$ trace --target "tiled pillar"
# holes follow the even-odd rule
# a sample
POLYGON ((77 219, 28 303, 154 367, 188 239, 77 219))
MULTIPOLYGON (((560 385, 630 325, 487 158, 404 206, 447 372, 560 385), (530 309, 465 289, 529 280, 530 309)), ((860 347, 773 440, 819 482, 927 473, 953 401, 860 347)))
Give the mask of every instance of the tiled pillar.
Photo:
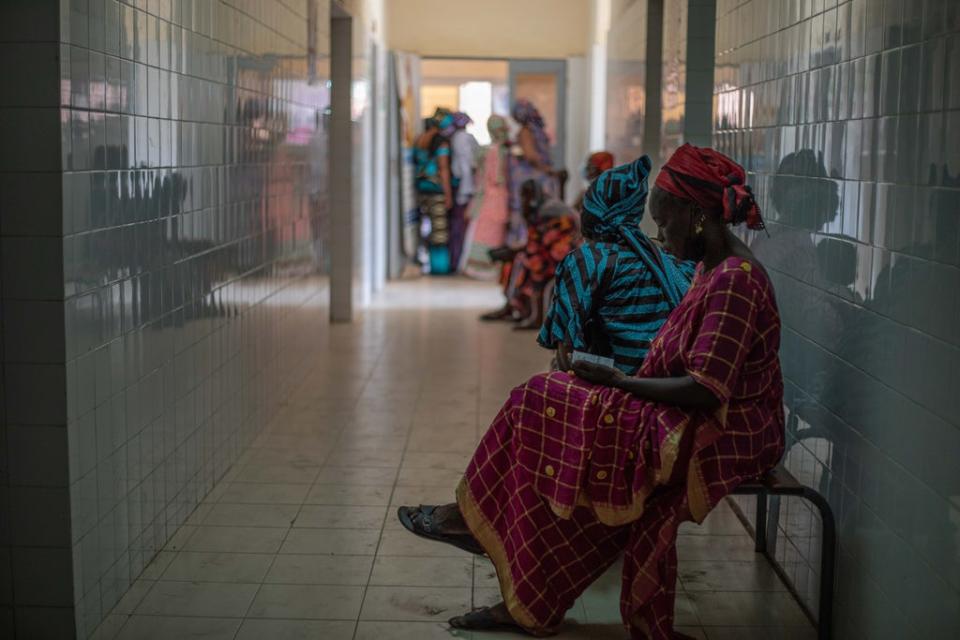
POLYGON ((355 210, 353 174, 354 158, 353 124, 351 115, 352 59, 353 53, 352 20, 346 10, 334 4, 331 28, 331 119, 329 157, 335 159, 330 165, 331 265, 330 270, 331 320, 335 322, 349 322, 353 318, 354 274, 354 258, 355 210))
POLYGON ((716 0, 689 0, 688 10, 687 33, 686 108, 684 132, 684 141, 699 146, 710 146, 712 139, 712 116, 714 65, 716 0))
POLYGON ((647 98, 643 137, 646 153, 652 157, 655 171, 662 162, 658 152, 660 148, 662 115, 661 98, 663 44, 663 8, 664 0, 648 0, 647 17, 647 25, 645 94, 647 98))
POLYGON ((2 421, 0 425, 0 638, 72 637, 74 612, 69 489, 64 311, 59 62, 59 3, 55 0, 10 0, 0 5, 0 57, 3 61, 0 100, 0 284, 0 331, 2 335, 2 421))
POLYGON ((664 0, 663 43, 663 58, 661 92, 663 113, 661 133, 661 157, 665 162, 675 149, 685 142, 703 146, 711 144, 716 0, 664 0))

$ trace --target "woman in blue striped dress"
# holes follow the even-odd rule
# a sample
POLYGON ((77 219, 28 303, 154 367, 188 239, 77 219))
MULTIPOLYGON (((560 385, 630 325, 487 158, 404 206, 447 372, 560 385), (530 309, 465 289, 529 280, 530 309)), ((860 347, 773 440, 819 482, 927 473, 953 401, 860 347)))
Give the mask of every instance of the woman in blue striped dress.
POLYGON ((553 299, 538 338, 540 346, 557 350, 557 367, 569 370, 573 350, 613 359, 615 367, 630 375, 636 374, 646 355, 651 341, 688 289, 696 263, 690 247, 659 247, 642 232, 639 225, 645 210, 651 162, 645 155, 633 162, 607 171, 595 180, 585 195, 581 217, 581 231, 586 243, 566 256, 557 269, 553 299))

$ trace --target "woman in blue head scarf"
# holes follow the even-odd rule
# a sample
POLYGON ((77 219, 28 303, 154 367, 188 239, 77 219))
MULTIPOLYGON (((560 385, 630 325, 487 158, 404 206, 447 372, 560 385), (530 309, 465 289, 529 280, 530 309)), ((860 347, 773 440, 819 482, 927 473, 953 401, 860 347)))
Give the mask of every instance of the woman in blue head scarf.
POLYGON ((569 353, 571 349, 613 359, 616 367, 628 374, 635 374, 645 357, 651 341, 688 288, 695 269, 695 256, 684 255, 686 247, 669 247, 665 250, 652 242, 640 229, 648 194, 648 178, 652 164, 646 155, 632 162, 603 172, 586 192, 581 215, 581 232, 586 242, 567 256, 557 268, 554 297, 538 338, 540 346, 557 350, 558 365, 564 369, 570 368, 569 353))

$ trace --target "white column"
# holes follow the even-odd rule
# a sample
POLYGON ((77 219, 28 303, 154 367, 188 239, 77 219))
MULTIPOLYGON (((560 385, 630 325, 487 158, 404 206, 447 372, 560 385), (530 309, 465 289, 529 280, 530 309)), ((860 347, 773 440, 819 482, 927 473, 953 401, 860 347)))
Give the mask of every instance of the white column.
POLYGON ((592 10, 592 29, 589 53, 590 96, 591 96, 589 121, 590 125, 589 146, 591 151, 598 151, 606 148, 606 125, 607 36, 610 29, 611 15, 611 0, 594 0, 592 10))
MULTIPOLYGON (((353 314, 353 186, 352 181, 353 153, 351 109, 352 79, 352 19, 338 16, 331 23, 331 113, 329 145, 329 157, 337 159, 329 164, 330 236, 330 318, 332 322, 351 322, 353 314)), ((333 5, 334 10, 340 9, 338 5, 333 5)))

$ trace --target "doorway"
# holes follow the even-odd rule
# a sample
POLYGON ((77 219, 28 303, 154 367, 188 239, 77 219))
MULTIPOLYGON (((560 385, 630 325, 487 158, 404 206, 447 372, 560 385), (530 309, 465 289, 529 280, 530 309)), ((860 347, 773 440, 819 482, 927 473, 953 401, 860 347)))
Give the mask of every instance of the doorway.
MULTIPOLYGON (((566 148, 567 144, 567 62, 563 60, 528 60, 449 58, 424 58, 419 61, 420 79, 418 91, 420 121, 415 124, 416 134, 422 133, 423 119, 433 116, 437 108, 466 113, 472 120, 465 130, 475 138, 480 148, 490 144, 490 136, 487 125, 490 117, 496 115, 506 117, 510 127, 510 140, 516 142, 520 125, 511 118, 512 107, 517 99, 527 98, 539 109, 545 121, 545 131, 550 141, 549 155, 554 167, 559 170, 567 168, 566 148)), ((415 263, 421 267, 429 264, 426 239, 430 232, 430 221, 427 216, 414 215, 414 236, 419 240, 415 263)), ((515 143, 510 152, 517 154, 522 153, 515 143)), ((554 195, 564 198, 564 191, 561 185, 560 192, 554 195)))
POLYGON ((474 120, 466 129, 482 146, 490 143, 486 120, 493 114, 508 116, 510 111, 509 80, 509 66, 506 61, 498 60, 451 59, 425 59, 421 61, 420 116, 424 118, 431 116, 438 107, 466 113, 474 120))

